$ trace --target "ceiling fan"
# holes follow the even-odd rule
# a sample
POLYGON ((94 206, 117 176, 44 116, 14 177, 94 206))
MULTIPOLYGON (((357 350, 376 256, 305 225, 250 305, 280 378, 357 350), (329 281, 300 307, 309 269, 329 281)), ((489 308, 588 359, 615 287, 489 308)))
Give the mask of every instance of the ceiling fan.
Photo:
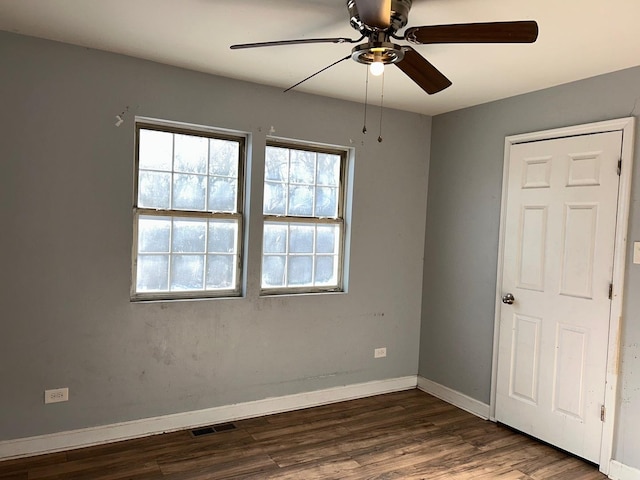
POLYGON ((412 0, 347 0, 351 26, 361 34, 361 38, 355 39, 342 37, 334 38, 310 38, 230 45, 232 49, 237 49, 313 43, 360 43, 352 49, 350 54, 297 83, 294 87, 338 63, 351 58, 357 62, 370 66, 370 70, 373 75, 381 75, 385 65, 394 64, 427 93, 432 94, 439 92, 450 86, 452 82, 427 60, 409 45, 397 45, 391 40, 405 40, 415 45, 423 45, 439 43, 534 43, 538 36, 538 25, 534 20, 509 22, 467 23, 448 25, 430 25, 419 27, 410 27, 401 35, 397 35, 398 30, 406 26, 411 8, 412 0))
POLYGON ((407 25, 409 12, 412 5, 412 0, 347 0, 347 7, 350 17, 350 25, 362 35, 359 39, 341 38, 314 38, 239 44, 231 45, 230 49, 241 49, 287 45, 323 43, 358 43, 352 50, 350 54, 307 78, 290 88, 294 87, 338 63, 351 58, 359 63, 369 65, 372 75, 381 75, 385 65, 394 64, 427 93, 432 94, 442 91, 452 84, 450 80, 420 54, 409 45, 397 45, 391 40, 405 40, 415 45, 457 43, 534 43, 538 35, 538 24, 534 21, 518 21, 440 25, 412 27, 406 29, 402 35, 397 35, 398 31, 407 25))

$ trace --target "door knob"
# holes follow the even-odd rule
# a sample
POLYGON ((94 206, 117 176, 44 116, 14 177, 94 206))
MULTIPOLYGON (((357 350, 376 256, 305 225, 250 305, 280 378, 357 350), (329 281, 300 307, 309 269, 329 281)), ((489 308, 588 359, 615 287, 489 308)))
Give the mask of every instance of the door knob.
POLYGON ((513 304, 515 300, 515 299, 513 295, 514 294, 508 293, 502 297, 502 302, 509 305, 513 304))

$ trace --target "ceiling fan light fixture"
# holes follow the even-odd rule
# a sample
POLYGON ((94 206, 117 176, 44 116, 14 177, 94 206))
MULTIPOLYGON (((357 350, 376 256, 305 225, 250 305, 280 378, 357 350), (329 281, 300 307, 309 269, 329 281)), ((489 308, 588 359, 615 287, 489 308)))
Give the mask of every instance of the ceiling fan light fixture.
POLYGON ((370 73, 373 75, 379 75, 383 73, 385 65, 396 63, 401 61, 404 57, 404 50, 398 45, 387 42, 368 42, 363 44, 358 45, 352 49, 352 59, 359 63, 370 66, 370 73))

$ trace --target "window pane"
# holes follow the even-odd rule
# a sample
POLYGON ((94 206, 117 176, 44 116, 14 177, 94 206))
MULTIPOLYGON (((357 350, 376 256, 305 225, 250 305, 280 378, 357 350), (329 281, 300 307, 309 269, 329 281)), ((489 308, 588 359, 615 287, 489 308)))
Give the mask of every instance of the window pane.
POLYGON ((288 268, 287 272, 288 282, 289 286, 303 286, 312 284, 313 262, 313 256, 293 256, 288 258, 288 268))
POLYGON ((313 187, 307 186, 290 186, 290 193, 288 214, 295 216, 313 216, 313 187))
POLYGON ((235 213, 237 210, 237 200, 236 196, 237 188, 237 181, 233 179, 214 177, 210 177, 209 183, 208 211, 235 213))
POLYGON ((148 217, 140 216, 138 226, 138 252, 144 253, 157 252, 169 252, 171 221, 171 217, 148 217))
POLYGON ((285 276, 286 256, 263 256, 262 277, 262 287, 280 287, 285 286, 285 276))
POLYGON ((138 207, 166 209, 170 207, 170 191, 171 173, 162 173, 141 171, 139 174, 138 201, 138 207))
POLYGON ((338 205, 338 188, 322 187, 316 187, 316 208, 315 215, 321 217, 336 218, 338 213, 337 209, 338 205))
POLYGON ((337 186, 339 185, 340 171, 340 155, 328 154, 318 153, 318 178, 317 183, 320 185, 337 186))
POLYGON ((175 134, 175 158, 174 171, 179 172, 205 174, 207 173, 208 138, 187 135, 175 134))
POLYGON ((321 253, 337 253, 337 239, 339 236, 339 226, 335 225, 319 226, 317 227, 316 248, 316 252, 321 253))
POLYGON ((314 226, 309 226, 291 225, 290 229, 289 246, 289 253, 313 253, 314 232, 315 228, 314 226))
POLYGON ((235 278, 235 265, 236 255, 209 255, 207 261, 207 268, 206 289, 227 289, 235 287, 234 276, 235 278))
POLYGON ((315 283, 317 285, 335 285, 337 282, 337 278, 335 266, 335 256, 316 256, 315 283))
POLYGON ((264 186, 264 198, 263 213, 270 215, 286 215, 286 204, 287 198, 286 189, 286 185, 266 182, 264 186))
POLYGON ((168 279, 169 255, 138 255, 137 264, 137 283, 136 288, 138 292, 143 292, 166 291, 168 286, 168 279))
POLYGON ((139 137, 139 153, 138 157, 140 169, 149 169, 156 170, 171 171, 172 167, 173 153, 173 137, 172 133, 141 129, 139 137))
POLYGON ((265 167, 265 180, 281 182, 287 182, 289 174, 288 171, 288 155, 289 149, 266 146, 265 167))
POLYGON ((237 178, 238 174, 239 142, 235 141, 219 139, 209 139, 210 146, 209 161, 209 174, 237 178))
POLYGON ((172 252, 186 252, 205 253, 205 244, 207 224, 206 220, 192 219, 194 220, 174 220, 173 227, 172 248, 172 252))
POLYGON ((197 290, 203 290, 204 266, 204 255, 175 255, 172 257, 171 270, 171 278, 170 289, 174 291, 197 290))
POLYGON ((199 210, 201 211, 205 209, 205 200, 206 176, 195 175, 175 174, 174 179, 173 204, 173 208, 187 210, 199 210))
POLYGON ((211 220, 209 223, 208 246, 208 253, 236 253, 236 244, 238 225, 236 221, 225 221, 211 220))
POLYGON ((272 224, 267 223, 264 225, 263 240, 263 253, 285 253, 286 251, 287 234, 288 230, 286 225, 272 224))
POLYGON ((290 150, 291 160, 289 181, 292 183, 300 183, 312 185, 315 183, 315 164, 316 156, 315 152, 311 152, 296 150, 290 150))

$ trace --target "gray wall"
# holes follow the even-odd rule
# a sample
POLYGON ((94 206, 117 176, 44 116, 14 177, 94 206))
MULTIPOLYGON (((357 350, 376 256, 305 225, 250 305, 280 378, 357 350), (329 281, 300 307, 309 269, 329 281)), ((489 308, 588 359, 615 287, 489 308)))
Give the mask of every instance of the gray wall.
MULTIPOLYGON (((419 374, 488 404, 490 399, 492 348, 504 140, 504 136, 629 116, 640 111, 636 104, 640 98, 640 67, 433 117, 424 272, 424 287, 419 374)), ((619 413, 616 432, 615 459, 635 468, 640 467, 640 333, 640 266, 632 264, 631 250, 633 240, 640 240, 640 143, 637 137, 629 231, 629 247, 624 298, 619 413)))
POLYGON ((2 265, 0 279, 0 441, 376 380, 417 374, 418 364, 422 269, 426 203, 431 121, 429 117, 385 109, 385 142, 378 144, 375 133, 361 135, 363 105, 279 90, 206 75, 98 51, 0 32, 0 212, 2 265), (252 134, 247 294, 245 298, 135 304, 129 301, 131 265, 134 137, 132 114, 239 130, 252 134), (349 293, 262 298, 258 297, 261 238, 261 200, 265 134, 273 125, 278 136, 355 147, 349 293), (44 406, 44 389, 70 387, 70 402, 44 406), (114 127, 114 116, 130 105, 130 112, 121 128, 114 127), (373 360, 373 349, 387 346, 388 358, 373 360))

